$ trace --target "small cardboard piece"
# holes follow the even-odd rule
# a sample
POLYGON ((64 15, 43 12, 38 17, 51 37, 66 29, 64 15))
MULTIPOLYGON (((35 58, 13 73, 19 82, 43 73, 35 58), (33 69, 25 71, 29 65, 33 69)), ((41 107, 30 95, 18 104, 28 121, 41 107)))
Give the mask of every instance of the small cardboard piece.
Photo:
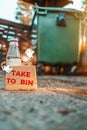
POLYGON ((32 90, 37 89, 37 80, 36 71, 36 67, 33 65, 26 66, 28 65, 24 66, 18 66, 12 67, 13 69, 10 73, 6 73, 5 88, 7 90, 32 90))

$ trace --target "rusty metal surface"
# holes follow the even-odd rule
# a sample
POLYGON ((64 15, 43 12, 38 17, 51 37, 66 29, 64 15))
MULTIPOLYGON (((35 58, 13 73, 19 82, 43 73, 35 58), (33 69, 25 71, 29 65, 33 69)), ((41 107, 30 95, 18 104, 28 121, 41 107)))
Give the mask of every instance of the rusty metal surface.
POLYGON ((0 37, 8 41, 10 38, 14 38, 14 37, 18 38, 22 36, 22 35, 25 36, 23 35, 30 36, 31 33, 30 26, 22 24, 7 20, 3 19, 0 18, 0 37))

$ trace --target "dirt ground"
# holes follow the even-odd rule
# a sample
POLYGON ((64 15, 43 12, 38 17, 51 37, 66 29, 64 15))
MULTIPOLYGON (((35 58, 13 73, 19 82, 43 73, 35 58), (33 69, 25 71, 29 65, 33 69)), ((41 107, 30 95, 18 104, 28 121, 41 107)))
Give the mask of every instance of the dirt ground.
POLYGON ((5 75, 1 71, 0 73, 0 130, 86 130, 87 128, 87 77, 73 76, 75 77, 69 76, 39 76, 37 77, 38 85, 38 89, 34 91, 6 91, 4 88, 5 79, 5 75))

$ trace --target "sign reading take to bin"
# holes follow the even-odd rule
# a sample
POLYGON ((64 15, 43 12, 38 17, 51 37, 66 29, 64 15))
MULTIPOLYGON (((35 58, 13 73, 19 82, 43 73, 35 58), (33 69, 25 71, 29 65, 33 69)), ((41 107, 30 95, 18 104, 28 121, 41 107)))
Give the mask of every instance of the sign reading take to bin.
POLYGON ((6 74, 5 89, 8 90, 33 90, 37 88, 37 80, 36 71, 36 67, 32 65, 29 66, 16 66, 11 68, 13 68, 11 72, 10 73, 6 73, 6 74))

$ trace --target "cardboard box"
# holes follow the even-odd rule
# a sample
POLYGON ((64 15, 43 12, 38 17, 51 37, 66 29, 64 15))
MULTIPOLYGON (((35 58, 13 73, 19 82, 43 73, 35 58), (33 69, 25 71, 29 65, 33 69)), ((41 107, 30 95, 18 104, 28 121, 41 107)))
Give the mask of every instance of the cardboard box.
POLYGON ((36 66, 32 65, 26 66, 28 65, 24 66, 18 66, 12 67, 13 69, 10 73, 6 73, 5 88, 7 90, 32 90, 37 89, 37 81, 36 70, 36 66))

